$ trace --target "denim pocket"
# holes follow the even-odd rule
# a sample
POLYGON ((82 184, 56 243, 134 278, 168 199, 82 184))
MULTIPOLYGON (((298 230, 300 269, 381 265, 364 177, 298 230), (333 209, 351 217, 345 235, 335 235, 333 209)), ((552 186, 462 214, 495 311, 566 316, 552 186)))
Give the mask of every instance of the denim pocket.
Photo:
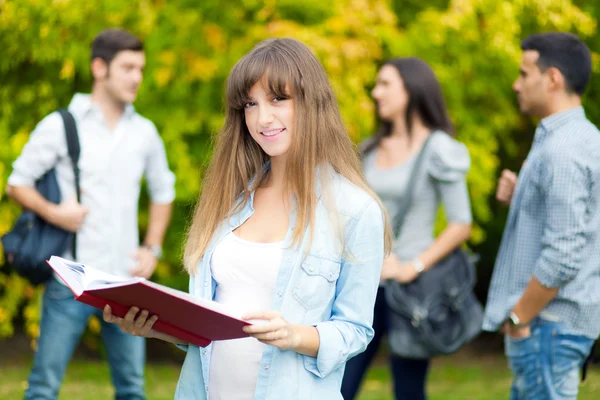
POLYGON ((303 261, 301 265, 300 271, 298 271, 293 293, 293 297, 303 305, 307 309, 312 309, 328 303, 334 297, 336 284, 341 268, 341 263, 312 255, 308 255, 303 261))
POLYGON ((560 395, 562 399, 576 399, 578 391, 580 379, 579 371, 582 365, 591 350, 593 340, 582 336, 562 333, 558 330, 553 330, 552 335, 552 380, 556 393, 560 395))
POLYGON ((514 376, 514 384, 519 394, 519 398, 534 399, 543 393, 542 369, 540 363, 540 339, 538 330, 533 330, 529 337, 516 339, 505 336, 505 352, 509 360, 509 364, 514 376))

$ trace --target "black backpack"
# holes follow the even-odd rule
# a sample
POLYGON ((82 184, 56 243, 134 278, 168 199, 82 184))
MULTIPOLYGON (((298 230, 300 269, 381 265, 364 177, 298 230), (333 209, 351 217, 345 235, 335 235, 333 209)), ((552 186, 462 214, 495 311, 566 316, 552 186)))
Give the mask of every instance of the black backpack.
MULTIPOLYGON (((73 244, 73 256, 76 257, 75 234, 64 230, 50 224, 29 210, 23 210, 14 225, 12 230, 2 236, 1 240, 3 248, 5 263, 11 267, 20 275, 26 278, 34 285, 43 284, 52 277, 53 272, 46 261, 53 255, 62 255, 68 247, 71 240, 73 244)), ((78 164, 80 148, 75 120, 69 111, 60 108, 58 111, 63 119, 68 149, 68 153, 72 163, 75 180, 77 199, 80 203, 79 171, 78 164)), ((61 195, 54 167, 37 181, 35 186, 39 193, 50 202, 57 204, 61 203, 61 195)))

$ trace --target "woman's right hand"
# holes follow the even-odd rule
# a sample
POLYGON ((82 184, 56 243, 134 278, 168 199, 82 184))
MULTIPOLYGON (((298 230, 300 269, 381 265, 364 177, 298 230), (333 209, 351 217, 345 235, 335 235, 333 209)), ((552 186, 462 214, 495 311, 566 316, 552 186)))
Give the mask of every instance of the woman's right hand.
POLYGON ((152 327, 154 323, 158 320, 158 316, 154 315, 148 319, 148 311, 143 309, 136 319, 136 316, 140 310, 136 306, 131 307, 123 318, 118 317, 112 313, 112 309, 109 305, 105 305, 103 312, 103 319, 107 322, 117 324, 123 332, 128 333, 134 336, 139 336, 149 338, 153 338, 158 337, 156 332, 152 327))

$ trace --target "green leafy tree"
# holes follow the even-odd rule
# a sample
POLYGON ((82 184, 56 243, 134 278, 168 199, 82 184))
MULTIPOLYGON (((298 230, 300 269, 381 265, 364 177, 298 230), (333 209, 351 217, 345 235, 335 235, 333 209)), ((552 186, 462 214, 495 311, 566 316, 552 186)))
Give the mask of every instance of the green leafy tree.
MULTIPOLYGON (((0 3, 0 48, 4 49, 0 63, 0 140, 7 145, 0 147, 0 234, 8 230, 19 212, 18 207, 3 197, 11 162, 17 157, 35 125, 44 116, 69 102, 74 91, 90 91, 89 47, 94 35, 108 26, 121 26, 144 38, 147 58, 145 80, 136 103, 137 110, 155 122, 165 143, 170 163, 177 177, 177 195, 174 216, 165 243, 166 258, 158 266, 154 279, 171 286, 186 290, 187 278, 180 265, 180 250, 189 214, 201 188, 201 174, 211 154, 212 136, 223 123, 223 92, 225 79, 234 63, 261 39, 277 36, 295 37, 309 45, 322 61, 331 76, 349 132, 356 141, 362 132, 372 131, 373 106, 364 85, 375 75, 376 61, 382 57, 382 34, 392 38, 396 31, 396 19, 388 6, 374 0, 327 2, 313 0, 298 4, 294 1, 266 1, 238 0, 228 1, 226 13, 222 1, 130 1, 107 0, 94 2, 14 0, 0 3)), ((34 339, 38 336, 41 288, 31 288, 22 278, 4 268, 0 270, 0 337, 14 334, 14 319, 22 311, 27 333, 34 339)), ((143 232, 147 225, 147 213, 142 213, 139 228, 143 232)), ((91 326, 93 332, 99 328, 96 320, 91 326)))
MULTIPOLYGON (((177 177, 177 195, 173 220, 165 242, 165 259, 159 263, 154 279, 185 291, 188 277, 181 269, 180 250, 189 215, 201 188, 201 174, 211 154, 212 136, 223 123, 223 92, 225 79, 232 65, 257 42, 268 37, 294 37, 306 43, 319 57, 331 78, 348 131, 357 142, 374 131, 374 106, 369 94, 379 63, 392 56, 419 56, 432 65, 443 86, 450 113, 457 127, 458 137, 470 150, 473 165, 468 177, 476 226, 471 244, 483 257, 480 280, 484 292, 504 223, 505 209, 498 208, 493 198, 499 168, 518 168, 528 150, 533 130, 532 122, 520 116, 511 87, 517 74, 520 57, 519 43, 524 36, 535 31, 560 30, 578 33, 597 51, 600 41, 595 35, 600 6, 581 0, 445 0, 413 1, 343 0, 332 2, 313 0, 236 0, 226 1, 147 0, 82 2, 71 0, 52 1, 0 0, 0 140, 4 145, 0 147, 0 234, 9 229, 20 210, 3 196, 12 161, 18 156, 36 122, 57 108, 68 104, 73 92, 90 90, 89 47, 94 36, 105 27, 122 26, 143 38, 147 55, 146 77, 135 108, 156 123, 165 142, 171 166, 177 177)), ((0 270, 0 338, 13 335, 17 317, 24 319, 26 331, 34 340, 38 335, 40 292, 3 266, 0 270)), ((598 55, 594 54, 595 70, 587 100, 599 94, 598 55)), ((592 119, 600 120, 600 104, 588 100, 585 107, 592 119)), ((142 212, 139 230, 145 231, 148 215, 142 212)), ((97 320, 91 330, 98 330, 97 320)))

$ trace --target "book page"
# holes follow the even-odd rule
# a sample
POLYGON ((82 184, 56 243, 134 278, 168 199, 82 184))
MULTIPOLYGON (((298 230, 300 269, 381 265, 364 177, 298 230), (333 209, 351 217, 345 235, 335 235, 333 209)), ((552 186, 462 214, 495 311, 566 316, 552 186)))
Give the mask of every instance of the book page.
MULTIPOLYGON (((126 286, 141 282, 143 285, 148 286, 156 290, 219 313, 241 321, 241 317, 242 313, 211 300, 198 298, 186 292, 179 290, 138 277, 130 278, 118 276, 101 271, 87 265, 75 262, 56 256, 52 256, 49 262, 51 266, 57 273, 67 284, 76 295, 80 296, 84 291, 93 290, 105 289, 122 286, 126 286)), ((258 321, 244 321, 252 324, 258 321)))
POLYGON ((60 257, 52 256, 48 262, 52 268, 68 286, 72 290, 75 295, 79 296, 84 290, 84 282, 85 272, 83 265, 71 262, 60 257))
POLYGON ((139 282, 144 280, 144 278, 139 278, 123 277, 101 271, 89 266, 62 258, 56 256, 52 256, 49 263, 59 276, 64 280, 74 293, 78 296, 85 290, 106 288, 118 286, 124 286, 139 282))

